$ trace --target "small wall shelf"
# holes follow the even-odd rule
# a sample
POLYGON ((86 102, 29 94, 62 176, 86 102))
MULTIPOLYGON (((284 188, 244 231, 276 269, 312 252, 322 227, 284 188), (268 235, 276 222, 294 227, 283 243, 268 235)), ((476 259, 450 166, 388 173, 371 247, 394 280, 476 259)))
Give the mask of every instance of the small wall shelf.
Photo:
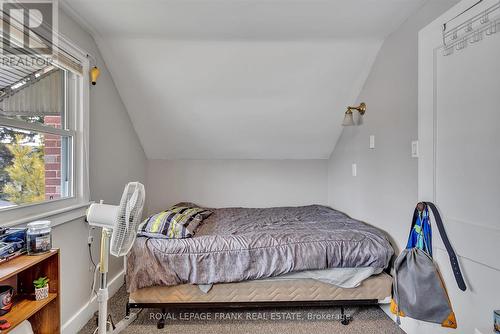
POLYGON ((7 320, 12 325, 9 329, 1 331, 2 334, 7 333, 25 320, 28 320, 32 326, 35 334, 56 334, 60 333, 59 270, 59 249, 54 249, 49 252, 42 255, 34 256, 23 255, 9 261, 0 264, 0 285, 3 284, 13 285, 12 281, 17 285, 16 292, 14 299, 14 304, 10 312, 1 317, 7 320), (41 276, 46 276, 50 279, 49 286, 49 297, 40 301, 36 301, 34 297, 34 289, 32 281, 41 276))

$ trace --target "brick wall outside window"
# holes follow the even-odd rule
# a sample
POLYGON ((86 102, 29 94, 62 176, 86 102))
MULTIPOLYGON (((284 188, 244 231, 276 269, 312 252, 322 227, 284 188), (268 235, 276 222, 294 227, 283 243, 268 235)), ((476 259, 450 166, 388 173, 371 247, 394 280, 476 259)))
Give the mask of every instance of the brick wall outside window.
MULTIPOLYGON (((56 135, 44 134, 44 149, 45 171, 45 200, 57 199, 61 197, 61 137, 56 135)), ((61 116, 44 116, 44 124, 58 128, 61 128, 61 116)))

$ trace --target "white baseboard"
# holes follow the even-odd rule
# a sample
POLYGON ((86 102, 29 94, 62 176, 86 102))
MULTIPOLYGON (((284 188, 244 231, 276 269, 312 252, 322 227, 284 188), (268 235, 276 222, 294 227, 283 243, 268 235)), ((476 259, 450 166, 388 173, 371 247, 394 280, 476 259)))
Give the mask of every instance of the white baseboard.
POLYGON ((390 310, 390 301, 389 304, 379 305, 379 306, 384 312, 390 318, 394 321, 396 321, 396 317, 395 316, 390 310))
MULTIPOLYGON (((63 334, 74 334, 78 332, 92 317, 97 310, 97 297, 93 296, 91 300, 89 301, 81 308, 67 321, 62 325, 61 332, 63 334)), ((117 292, 124 282, 124 271, 119 272, 114 278, 110 280, 108 284, 109 294, 110 298, 117 292)))

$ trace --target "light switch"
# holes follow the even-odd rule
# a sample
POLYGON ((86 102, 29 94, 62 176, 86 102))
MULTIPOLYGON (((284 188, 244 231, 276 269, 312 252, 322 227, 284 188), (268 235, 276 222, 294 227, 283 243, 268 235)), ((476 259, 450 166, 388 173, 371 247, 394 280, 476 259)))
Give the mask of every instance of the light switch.
POLYGON ((357 176, 357 165, 358 164, 354 163, 352 165, 352 176, 355 177, 357 176))
POLYGON ((418 141, 412 141, 411 144, 411 156, 414 158, 418 158, 419 156, 419 148, 418 141))
POLYGON ((375 147, 375 137, 374 135, 370 135, 369 140, 369 147, 370 149, 374 149, 375 147))

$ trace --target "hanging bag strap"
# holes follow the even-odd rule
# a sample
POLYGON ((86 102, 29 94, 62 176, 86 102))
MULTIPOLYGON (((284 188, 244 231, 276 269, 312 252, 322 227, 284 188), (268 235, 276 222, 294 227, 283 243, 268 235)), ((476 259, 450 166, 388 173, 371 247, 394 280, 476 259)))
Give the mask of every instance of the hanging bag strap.
POLYGON ((416 224, 418 218, 419 212, 418 207, 418 203, 414 210, 412 221, 409 233, 411 235, 412 232, 414 227, 416 224))
POLYGON ((430 202, 422 202, 430 207, 433 213, 437 227, 444 245, 449 256, 450 261, 453 273, 455 277, 458 286, 463 292, 467 288, 461 272, 457 257, 452 247, 448 237, 444 228, 443 222, 441 218, 440 214, 437 208, 434 203, 430 202))

